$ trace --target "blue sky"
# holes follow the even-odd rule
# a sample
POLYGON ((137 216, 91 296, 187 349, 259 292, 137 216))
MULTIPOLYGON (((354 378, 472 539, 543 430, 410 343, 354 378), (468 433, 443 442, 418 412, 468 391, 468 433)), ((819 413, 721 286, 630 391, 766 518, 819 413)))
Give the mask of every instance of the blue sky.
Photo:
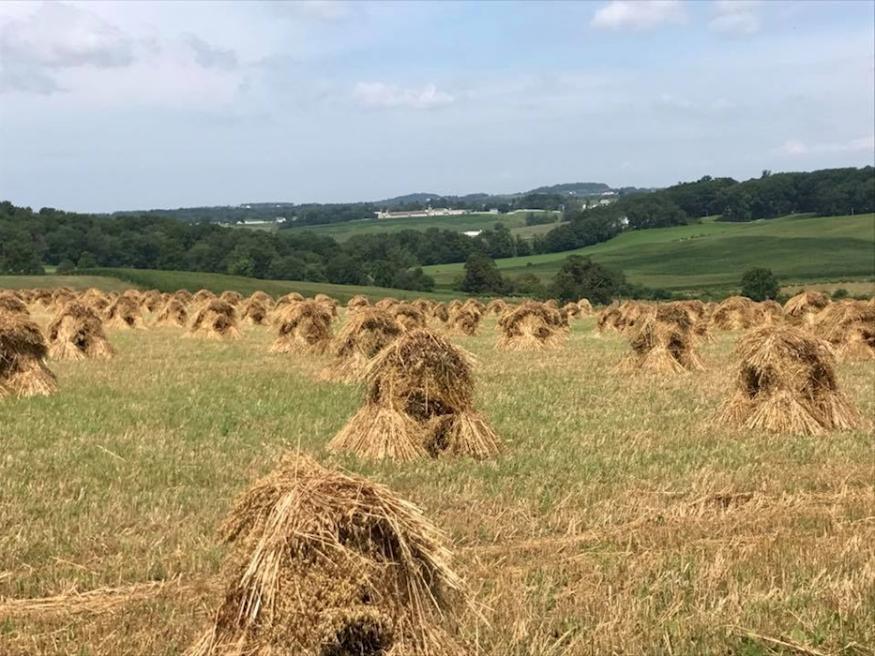
POLYGON ((875 2, 669 1, 645 2, 469 3, 360 2, 132 3, 0 3, 0 197, 21 204, 85 211, 226 204, 272 200, 329 202, 374 199, 417 191, 444 193, 510 192, 558 182, 599 181, 613 185, 660 186, 709 174, 749 178, 764 169, 799 170, 874 163, 875 143, 875 2))

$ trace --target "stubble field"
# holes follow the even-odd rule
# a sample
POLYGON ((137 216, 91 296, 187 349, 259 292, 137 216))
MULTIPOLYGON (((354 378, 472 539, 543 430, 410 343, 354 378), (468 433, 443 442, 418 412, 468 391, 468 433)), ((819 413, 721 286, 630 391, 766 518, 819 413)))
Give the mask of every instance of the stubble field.
MULTIPOLYGON (((492 656, 548 656, 587 654, 871 654, 875 640, 875 494, 872 434, 863 431, 808 437, 737 432, 713 422, 713 414, 732 386, 734 333, 721 333, 700 348, 708 370, 675 377, 620 373, 615 367, 629 347, 622 337, 595 337, 592 319, 577 320, 563 349, 541 353, 506 353, 495 350, 495 319, 489 317, 476 337, 451 338, 478 357, 476 403, 505 442, 504 454, 492 461, 452 459, 376 464, 327 454, 324 446, 361 405, 363 387, 316 380, 328 357, 269 354, 272 330, 249 326, 240 342, 222 343, 183 337, 181 329, 109 330, 118 357, 110 361, 51 362, 62 389, 53 397, 0 401, 0 655, 166 656, 181 654, 207 625, 220 593, 219 571, 224 552, 215 532, 233 500, 251 481, 275 467, 284 451, 300 449, 321 461, 371 476, 417 504, 447 533, 476 609, 463 617, 461 628, 476 654, 492 656)), ((840 363, 839 382, 867 418, 875 416, 875 370, 872 363, 840 363)), ((49 315, 35 315, 44 327, 49 315)))

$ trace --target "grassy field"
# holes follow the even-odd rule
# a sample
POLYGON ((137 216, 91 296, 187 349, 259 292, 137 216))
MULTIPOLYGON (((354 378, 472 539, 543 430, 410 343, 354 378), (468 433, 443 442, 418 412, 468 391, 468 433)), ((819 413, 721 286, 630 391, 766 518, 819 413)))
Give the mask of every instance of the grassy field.
POLYGON ((131 283, 120 279, 103 275, 62 275, 49 274, 36 276, 0 275, 0 289, 54 288, 63 287, 79 290, 95 287, 107 291, 120 291, 132 287, 131 283))
MULTIPOLYGON (((555 274, 564 259, 573 254, 592 256, 593 260, 621 269, 632 282, 670 290, 700 292, 724 292, 737 287, 744 270, 757 266, 771 267, 782 281, 787 283, 875 280, 875 214, 841 217, 793 217, 739 224, 708 221, 695 225, 627 232, 607 242, 575 251, 496 260, 501 273, 512 276, 531 272, 547 280, 555 274)), ((436 280, 439 288, 449 286, 463 271, 462 263, 425 267, 425 271, 436 280)))
POLYGON ((423 297, 444 300, 454 296, 449 292, 427 293, 374 287, 300 281, 266 280, 212 273, 112 268, 87 270, 88 275, 66 276, 49 275, 41 276, 0 276, 0 289, 35 288, 47 288, 63 286, 79 289, 94 287, 108 291, 117 291, 132 287, 170 292, 183 288, 193 291, 203 288, 219 293, 225 290, 234 290, 246 296, 260 289, 276 297, 291 292, 298 292, 306 296, 324 293, 344 302, 355 294, 364 294, 372 298, 392 297, 400 299, 409 299, 423 297))
MULTIPOLYGON (((362 403, 361 387, 316 381, 326 358, 270 354, 268 329, 247 328, 241 341, 226 344, 182 338, 179 329, 110 331, 118 356, 110 362, 51 363, 62 389, 53 397, 0 401, 3 453, 0 463, 0 655, 153 656, 179 655, 209 622, 220 588, 217 528, 235 495, 276 465, 283 450, 300 449, 328 463, 372 476, 419 505, 451 538, 456 563, 481 614, 467 613, 460 626, 478 656, 775 654, 871 654, 875 643, 875 538, 871 434, 862 431, 818 437, 780 436, 730 430, 710 420, 729 388, 734 334, 723 333, 701 349, 708 370, 671 379, 618 373, 615 366, 628 348, 621 337, 595 338, 592 319, 577 322, 564 349, 543 353, 504 353, 495 351, 495 319, 489 318, 478 337, 452 339, 478 356, 476 403, 504 440, 506 452, 494 461, 458 459, 378 465, 327 455, 325 445, 362 403)), ((868 418, 875 414, 873 363, 840 364, 839 382, 868 418)))
POLYGON ((396 232, 403 230, 418 230, 423 231, 429 228, 435 228, 460 232, 490 229, 497 223, 501 223, 508 227, 514 235, 518 234, 524 237, 529 237, 535 234, 541 234, 557 226, 557 223, 534 226, 526 226, 525 222, 526 212, 516 212, 507 214, 471 214, 458 216, 385 219, 371 219, 332 224, 291 228, 291 230, 306 230, 333 237, 339 241, 344 241, 353 235, 368 234, 382 234, 396 232))

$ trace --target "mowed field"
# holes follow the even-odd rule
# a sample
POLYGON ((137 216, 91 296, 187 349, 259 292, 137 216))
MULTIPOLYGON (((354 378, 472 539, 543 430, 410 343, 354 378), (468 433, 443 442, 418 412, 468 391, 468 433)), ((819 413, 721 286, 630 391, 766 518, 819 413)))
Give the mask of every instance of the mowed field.
MULTIPOLYGON (((734 333, 717 333, 716 341, 700 346, 707 371, 674 377, 619 373, 615 367, 628 349, 623 337, 595 337, 593 319, 577 320, 563 349, 538 353, 496 352, 495 318, 489 317, 476 337, 451 337, 478 357, 476 404, 504 440, 505 452, 495 460, 448 459, 376 464, 326 454, 325 445, 362 404, 363 387, 316 381, 328 357, 270 354, 271 330, 247 327, 241 340, 227 344, 184 337, 178 328, 108 331, 118 356, 109 362, 52 362, 61 390, 53 397, 0 401, 0 655, 17 656, 44 654, 168 656, 180 654, 209 623, 221 590, 218 527, 236 494, 277 465, 283 451, 300 449, 322 462, 367 475, 419 505, 447 533, 476 610, 460 618, 473 653, 491 656, 771 654, 871 654, 875 643, 875 533, 872 434, 862 431, 815 437, 737 432, 711 420, 731 386, 734 333)), ((840 363, 838 382, 870 420, 875 414, 873 363, 840 363)))
MULTIPOLYGON (((557 272, 563 260, 572 254, 590 256, 593 260, 622 270, 630 281, 652 287, 695 293, 719 293, 737 289, 742 274, 749 268, 761 266, 771 268, 782 281, 801 283, 875 279, 875 214, 839 217, 817 217, 797 216, 746 223, 725 223, 708 220, 693 225, 626 232, 607 242, 574 251, 495 260, 502 274, 511 276, 533 272, 546 282, 557 272)), ((463 264, 425 266, 425 271, 435 279, 439 288, 450 286, 454 280, 463 274, 463 264)))
POLYGON ((372 234, 382 234, 410 230, 424 231, 430 228, 460 232, 492 229, 496 223, 501 223, 510 229, 512 234, 527 237, 545 232, 557 227, 558 223, 530 226, 526 226, 525 219, 528 213, 520 211, 506 214, 473 213, 468 215, 435 217, 381 219, 370 219, 341 223, 290 228, 291 231, 310 231, 323 235, 330 236, 341 242, 355 235, 372 234))

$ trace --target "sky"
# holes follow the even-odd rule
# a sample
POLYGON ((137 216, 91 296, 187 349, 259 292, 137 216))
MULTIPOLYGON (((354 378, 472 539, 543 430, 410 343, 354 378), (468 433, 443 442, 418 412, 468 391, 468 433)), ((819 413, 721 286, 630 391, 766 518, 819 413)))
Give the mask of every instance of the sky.
POLYGON ((377 199, 414 192, 450 194, 515 192, 561 182, 594 181, 616 186, 664 186, 709 175, 748 179, 764 170, 783 171, 872 164, 875 159, 875 1, 699 1, 601 2, 118 2, 0 2, 0 197, 21 205, 88 211, 236 204, 256 201, 339 202, 377 199))

